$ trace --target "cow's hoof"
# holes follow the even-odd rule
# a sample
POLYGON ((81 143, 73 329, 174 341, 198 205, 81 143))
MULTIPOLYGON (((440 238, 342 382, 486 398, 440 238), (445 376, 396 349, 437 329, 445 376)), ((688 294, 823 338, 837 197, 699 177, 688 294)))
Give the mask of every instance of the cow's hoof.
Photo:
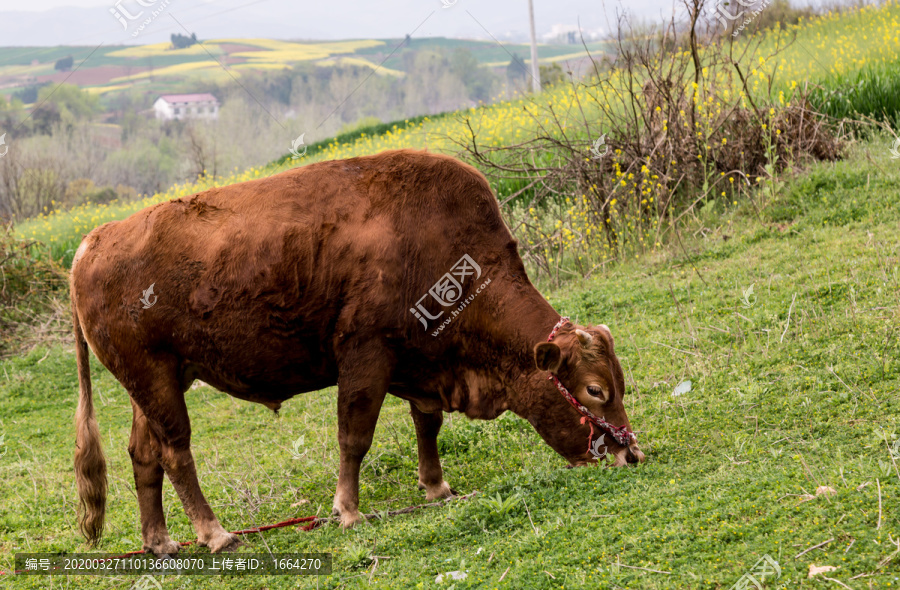
POLYGON ((447 483, 443 480, 438 484, 429 486, 420 482, 420 489, 426 489, 426 501, 445 499, 455 495, 453 491, 447 483))
POLYGON ((212 534, 210 538, 204 541, 200 541, 198 544, 208 547, 212 553, 217 553, 225 551, 234 551, 243 543, 238 536, 223 530, 212 534))
POLYGON ((361 519, 360 515, 358 511, 348 512, 350 511, 343 511, 340 515, 341 525, 344 529, 348 529, 352 528, 359 523, 361 519))
POLYGON ((157 556, 167 555, 172 556, 176 555, 180 549, 180 545, 167 536, 161 539, 155 539, 150 542, 145 542, 143 546, 144 550, 157 556))

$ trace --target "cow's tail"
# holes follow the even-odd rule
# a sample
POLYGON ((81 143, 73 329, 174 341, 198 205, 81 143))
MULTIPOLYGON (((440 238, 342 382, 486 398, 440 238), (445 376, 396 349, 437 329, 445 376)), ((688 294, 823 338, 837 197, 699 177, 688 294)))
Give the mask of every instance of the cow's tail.
POLYGON ((79 401, 75 417, 76 435, 76 448, 74 460, 76 481, 81 510, 80 529, 90 544, 96 545, 102 536, 106 507, 107 483, 106 462, 102 447, 98 425, 95 416, 92 397, 88 345, 82 330, 78 312, 75 305, 74 279, 71 291, 73 303, 72 307, 79 386, 79 401))

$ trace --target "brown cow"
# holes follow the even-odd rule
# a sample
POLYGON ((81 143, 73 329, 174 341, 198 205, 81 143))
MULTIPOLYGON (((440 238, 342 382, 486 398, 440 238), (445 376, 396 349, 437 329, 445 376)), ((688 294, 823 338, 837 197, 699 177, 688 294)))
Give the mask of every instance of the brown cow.
POLYGON ((381 405, 387 392, 409 401, 417 435, 419 483, 429 500, 452 495, 443 477, 436 442, 443 412, 459 411, 471 418, 492 419, 509 410, 528 420, 547 443, 573 466, 597 462, 587 446, 595 430, 580 415, 589 411, 620 437, 604 441, 617 466, 644 460, 631 433, 623 402, 625 384, 607 327, 578 327, 564 321, 531 283, 487 181, 476 169, 447 156, 401 149, 372 156, 312 164, 259 180, 214 189, 150 207, 122 221, 107 223, 88 234, 75 254, 70 275, 80 394, 77 416, 76 480, 83 511, 81 530, 95 544, 102 534, 106 495, 106 468, 92 402, 87 345, 130 394, 134 422, 129 445, 141 515, 143 547, 159 555, 178 551, 166 528, 161 493, 164 473, 169 477, 202 544, 217 552, 239 542, 219 524, 201 491, 190 448, 191 430, 184 395, 196 378, 241 399, 260 403, 276 410, 290 397, 337 384, 340 467, 333 509, 345 527, 357 523, 359 466, 369 448, 381 405), (559 392, 547 371, 559 379, 559 392))

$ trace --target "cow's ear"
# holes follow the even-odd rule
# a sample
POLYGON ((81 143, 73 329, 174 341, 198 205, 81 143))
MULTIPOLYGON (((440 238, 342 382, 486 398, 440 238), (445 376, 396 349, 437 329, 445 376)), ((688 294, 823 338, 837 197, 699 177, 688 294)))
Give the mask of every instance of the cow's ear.
POLYGON ((554 373, 559 369, 561 362, 561 350, 556 344, 550 343, 542 343, 535 346, 534 352, 535 360, 537 368, 543 371, 545 370, 554 373))
POLYGON ((610 330, 606 324, 601 324, 597 326, 606 338, 611 351, 614 347, 614 340, 610 330))

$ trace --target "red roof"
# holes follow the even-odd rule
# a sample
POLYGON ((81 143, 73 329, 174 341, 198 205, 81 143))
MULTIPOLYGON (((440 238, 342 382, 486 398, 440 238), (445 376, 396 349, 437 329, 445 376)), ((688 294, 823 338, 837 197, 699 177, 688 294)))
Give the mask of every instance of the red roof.
POLYGON ((217 102, 217 99, 212 94, 206 93, 196 93, 194 94, 175 94, 161 95, 160 98, 170 103, 186 103, 209 102, 217 102))

